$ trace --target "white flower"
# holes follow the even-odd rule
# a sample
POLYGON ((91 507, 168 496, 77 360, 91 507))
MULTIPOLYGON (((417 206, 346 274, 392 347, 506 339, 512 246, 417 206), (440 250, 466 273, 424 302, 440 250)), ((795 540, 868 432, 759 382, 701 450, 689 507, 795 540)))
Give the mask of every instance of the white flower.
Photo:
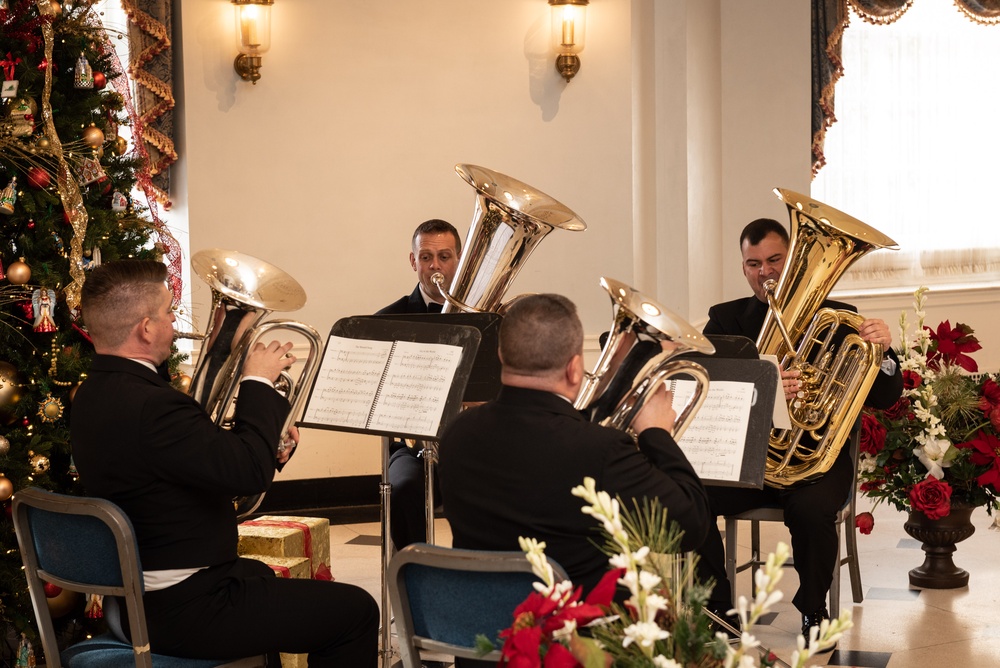
POLYGON ((683 666, 672 659, 668 659, 662 655, 658 655, 652 658, 655 668, 683 668, 683 666))
POLYGON ((662 582, 662 578, 658 575, 652 572, 643 570, 639 574, 639 584, 646 592, 654 589, 662 582))
POLYGON ((661 628, 654 622, 637 622, 624 629, 625 636, 622 643, 623 648, 634 642, 644 648, 650 648, 658 640, 663 640, 669 637, 670 633, 661 628))
POLYGON ((944 439, 933 439, 925 442, 923 446, 914 449, 914 453, 922 464, 928 469, 928 473, 939 480, 943 478, 944 472, 942 467, 947 467, 951 465, 951 461, 944 461, 945 456, 952 445, 950 442, 944 439))
POLYGON ((552 635, 553 639, 558 640, 569 639, 576 630, 577 628, 577 624, 575 620, 566 620, 562 628, 553 631, 552 635))
POLYGON ((875 457, 866 453, 862 453, 858 465, 860 473, 870 473, 874 472, 877 466, 875 457))

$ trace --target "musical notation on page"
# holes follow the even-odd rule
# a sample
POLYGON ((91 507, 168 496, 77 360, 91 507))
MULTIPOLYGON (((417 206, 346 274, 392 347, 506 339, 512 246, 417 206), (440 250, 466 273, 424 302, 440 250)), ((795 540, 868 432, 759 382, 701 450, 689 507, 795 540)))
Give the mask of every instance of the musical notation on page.
POLYGON ((331 336, 303 420, 322 425, 393 432, 433 435, 437 432, 462 352, 462 347, 444 344, 360 339, 331 336))
MULTIPOLYGON (((713 380, 710 384, 703 405, 691 421, 678 444, 700 477, 707 480, 739 481, 754 390, 754 383, 713 380)), ((673 395, 673 408, 679 413, 695 390, 696 382, 687 380, 675 380, 670 384, 673 395)))

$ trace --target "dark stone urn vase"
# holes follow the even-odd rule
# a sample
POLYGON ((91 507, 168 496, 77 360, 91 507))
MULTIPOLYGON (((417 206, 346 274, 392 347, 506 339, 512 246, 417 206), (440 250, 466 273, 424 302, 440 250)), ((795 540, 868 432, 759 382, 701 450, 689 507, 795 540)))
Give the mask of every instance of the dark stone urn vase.
POLYGON ((922 542, 922 548, 925 553, 924 564, 909 571, 909 581, 912 586, 935 589, 950 589, 968 586, 969 573, 955 565, 952 559, 957 543, 970 537, 976 531, 970 519, 975 506, 954 502, 948 515, 939 519, 929 519, 923 512, 911 510, 907 520, 904 524, 904 529, 908 535, 922 542))

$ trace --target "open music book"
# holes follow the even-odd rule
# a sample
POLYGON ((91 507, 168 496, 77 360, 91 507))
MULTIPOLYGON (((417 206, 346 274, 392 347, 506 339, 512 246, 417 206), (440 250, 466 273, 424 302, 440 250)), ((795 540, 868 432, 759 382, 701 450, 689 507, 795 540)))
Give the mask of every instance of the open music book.
POLYGON ((407 434, 435 435, 438 431, 463 350, 459 345, 391 340, 357 339, 331 335, 302 422, 307 424, 352 430, 407 434))

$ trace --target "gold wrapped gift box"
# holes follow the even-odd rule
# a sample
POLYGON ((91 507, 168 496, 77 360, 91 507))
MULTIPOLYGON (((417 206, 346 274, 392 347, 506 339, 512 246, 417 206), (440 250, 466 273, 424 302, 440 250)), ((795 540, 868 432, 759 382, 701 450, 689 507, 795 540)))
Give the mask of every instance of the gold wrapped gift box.
POLYGON ((244 522, 239 525, 239 543, 238 550, 240 555, 260 555, 282 557, 305 557, 311 560, 311 579, 331 579, 330 562, 329 520, 325 518, 318 518, 287 516, 262 516, 255 519, 244 522))

